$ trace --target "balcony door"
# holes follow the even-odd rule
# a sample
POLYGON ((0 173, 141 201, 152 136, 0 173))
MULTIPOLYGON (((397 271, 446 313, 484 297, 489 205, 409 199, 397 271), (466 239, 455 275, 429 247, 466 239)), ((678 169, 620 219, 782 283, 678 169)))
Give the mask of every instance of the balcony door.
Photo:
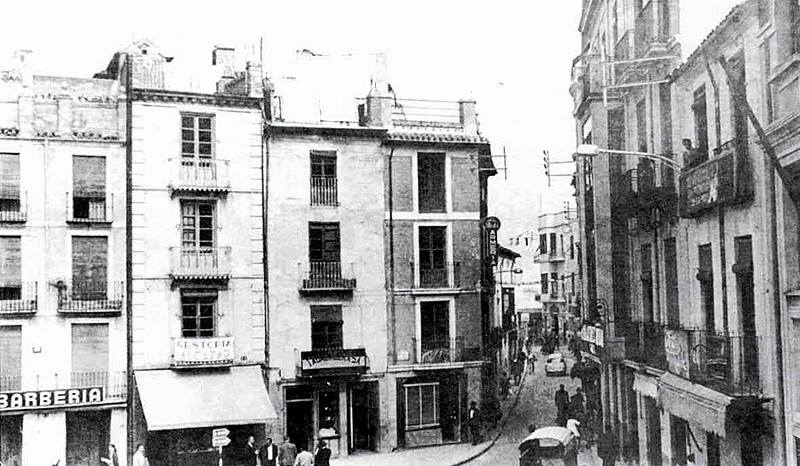
POLYGON ((213 176, 214 121, 213 116, 209 115, 201 115, 183 114, 181 117, 181 164, 185 169, 192 170, 199 176, 205 172, 208 177, 213 176))
POLYGON ((71 219, 77 221, 107 221, 106 208, 106 157, 94 156, 82 156, 74 155, 73 160, 73 186, 71 219))
POLYGON ((419 228, 419 280, 420 286, 424 288, 437 287, 447 287, 449 284, 449 278, 446 261, 447 251, 447 227, 443 226, 423 226, 419 228))
POLYGON ((340 226, 338 222, 311 222, 309 225, 309 260, 310 278, 313 280, 320 280, 324 281, 341 279, 341 255, 340 226))
POLYGON ((75 236, 72 239, 72 291, 71 296, 73 300, 86 301, 103 300, 107 299, 108 285, 108 237, 91 237, 75 236))
POLYGON ((181 205, 181 267, 196 269, 214 269, 216 265, 215 210, 214 202, 183 201, 181 205))
POLYGON ((71 333, 71 356, 72 371, 71 375, 72 387, 106 387, 108 380, 109 354, 109 329, 108 324, 72 324, 71 333))
POLYGON ((450 360, 451 342, 449 301, 425 301, 420 303, 420 334, 421 342, 420 346, 422 355, 422 362, 446 362, 450 360))

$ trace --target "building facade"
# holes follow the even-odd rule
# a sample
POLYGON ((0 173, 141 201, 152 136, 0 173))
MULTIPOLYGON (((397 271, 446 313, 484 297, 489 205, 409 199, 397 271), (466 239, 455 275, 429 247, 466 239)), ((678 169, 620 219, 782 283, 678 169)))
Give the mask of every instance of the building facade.
POLYGON ((126 171, 125 91, 118 80, 33 76, 27 68, 25 52, 19 52, 14 69, 0 73, 0 264, 0 464, 100 464, 100 457, 108 457, 108 444, 116 445, 118 455, 124 460, 126 452, 127 397, 125 292, 126 206, 125 175, 126 171))
MULTIPOLYGON (((130 82, 128 116, 131 143, 129 147, 130 230, 128 256, 130 266, 131 366, 135 383, 135 401, 131 408, 131 444, 146 443, 150 464, 177 465, 218 464, 218 450, 212 446, 212 428, 228 428, 231 441, 221 452, 227 462, 239 457, 249 435, 263 442, 266 422, 276 417, 266 391, 263 369, 267 357, 263 253, 263 195, 262 96, 260 84, 252 94, 241 84, 253 79, 260 83, 260 74, 223 72, 218 92, 206 94, 165 89, 169 58, 153 44, 143 39, 115 55, 105 72, 130 82)), ((228 50, 216 51, 213 60, 225 62, 228 50)))
POLYGON ((524 272, 517 265, 517 261, 522 255, 506 247, 498 246, 496 264, 493 269, 494 285, 494 293, 492 325, 493 340, 498 342, 493 360, 499 372, 511 373, 512 364, 518 356, 524 342, 524 333, 520 333, 520 318, 516 308, 516 294, 518 282, 518 276, 524 272))

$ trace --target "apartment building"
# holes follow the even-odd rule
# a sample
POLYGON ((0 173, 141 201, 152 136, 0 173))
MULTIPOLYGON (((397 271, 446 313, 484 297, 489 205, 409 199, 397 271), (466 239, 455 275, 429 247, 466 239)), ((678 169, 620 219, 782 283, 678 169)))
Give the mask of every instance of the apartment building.
POLYGON ((127 413, 125 287, 125 140, 125 91, 117 80, 32 75, 27 64, 28 52, 18 52, 13 69, 0 71, 0 261, 0 464, 99 464, 101 456, 108 456, 108 444, 115 444, 120 457, 125 458, 127 413))
POLYGON ((513 361, 517 358, 524 342, 526 334, 521 332, 520 325, 521 320, 516 308, 516 293, 519 277, 524 272, 517 264, 520 254, 509 248, 498 245, 496 264, 493 268, 494 296, 492 319, 492 333, 491 338, 496 349, 493 359, 498 371, 510 374, 513 361))
POLYGON ((538 253, 538 231, 534 228, 517 235, 510 237, 507 243, 508 247, 519 253, 520 257, 515 260, 515 267, 520 269, 521 273, 516 275, 515 282, 515 308, 518 315, 518 338, 527 346, 531 340, 542 337, 545 328, 543 308, 541 297, 541 291, 539 265, 536 261, 538 253))
POLYGON ((557 337, 561 343, 566 343, 569 336, 575 336, 580 326, 579 318, 581 279, 577 241, 579 230, 578 220, 574 211, 564 211, 561 212, 541 214, 538 218, 538 248, 534 260, 539 265, 541 298, 543 313, 543 329, 557 337))
POLYGON ((594 349, 606 359, 601 375, 603 420, 616 424, 625 458, 649 464, 784 464, 793 462, 785 429, 791 428, 784 404, 791 375, 786 371, 786 304, 776 290, 786 290, 792 272, 790 255, 778 254, 775 223, 782 223, 785 244, 792 244, 792 204, 784 191, 775 194, 775 176, 769 154, 773 142, 761 136, 747 112, 777 133, 781 129, 774 117, 773 89, 767 84, 775 68, 770 63, 778 52, 769 48, 782 35, 770 30, 772 3, 753 0, 737 5, 680 66, 674 67, 677 46, 671 38, 678 3, 635 5, 639 18, 653 6, 656 23, 670 19, 664 28, 635 22, 632 56, 616 53, 610 61, 612 82, 601 83, 597 75, 583 73, 573 86, 577 107, 588 86, 598 88, 596 116, 605 120, 600 126, 578 120, 578 142, 589 140, 599 148, 660 155, 656 157, 616 157, 601 153, 596 158, 579 160, 579 199, 582 203, 582 233, 590 237, 592 223, 599 239, 600 215, 610 213, 610 251, 595 247, 595 291, 606 313, 584 332, 585 349, 594 349), (612 296, 601 297, 601 263, 608 261, 615 291, 612 296), (669 31, 653 42, 640 43, 649 31, 669 31), (778 214, 774 202, 777 197, 787 211, 778 214), (596 198, 598 192, 606 192, 607 205, 596 198))
POLYGON ((102 75, 115 75, 130 83, 128 107, 131 217, 128 257, 130 266, 131 362, 135 383, 135 401, 130 408, 132 444, 146 443, 151 464, 176 465, 218 464, 218 452, 211 442, 213 428, 228 428, 231 443, 221 451, 226 462, 235 458, 250 435, 263 442, 267 423, 276 416, 268 397, 262 369, 267 356, 263 253, 263 200, 262 91, 260 71, 252 65, 244 73, 232 70, 232 49, 215 50, 212 57, 221 78, 215 93, 198 93, 166 88, 170 58, 148 40, 139 40, 115 55, 102 75))

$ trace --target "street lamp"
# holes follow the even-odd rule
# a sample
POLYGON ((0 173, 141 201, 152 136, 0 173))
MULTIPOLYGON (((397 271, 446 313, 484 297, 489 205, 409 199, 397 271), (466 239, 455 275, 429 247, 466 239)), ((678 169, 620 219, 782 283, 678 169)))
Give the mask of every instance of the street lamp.
POLYGON ((603 149, 593 144, 582 144, 577 147, 575 155, 577 157, 593 157, 602 154, 627 156, 655 160, 660 161, 670 166, 674 169, 680 171, 682 167, 680 163, 672 159, 659 154, 645 152, 603 149))

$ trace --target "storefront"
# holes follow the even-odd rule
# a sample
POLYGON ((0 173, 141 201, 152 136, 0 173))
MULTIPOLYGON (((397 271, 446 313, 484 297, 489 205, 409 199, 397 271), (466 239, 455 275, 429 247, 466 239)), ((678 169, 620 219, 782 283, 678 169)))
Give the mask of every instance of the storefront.
POLYGON ((222 428, 229 429, 231 443, 222 450, 223 459, 234 462, 242 456, 248 436, 254 436, 258 446, 264 442, 265 423, 277 417, 268 397, 260 365, 186 370, 161 369, 136 371, 135 376, 138 394, 144 418, 145 441, 151 466, 218 465, 219 454, 212 446, 212 430, 222 428))
POLYGON ((459 442, 466 438, 465 426, 466 412, 469 400, 467 398, 467 375, 460 371, 434 371, 412 377, 397 378, 397 420, 399 445, 406 447, 411 447, 459 442))

